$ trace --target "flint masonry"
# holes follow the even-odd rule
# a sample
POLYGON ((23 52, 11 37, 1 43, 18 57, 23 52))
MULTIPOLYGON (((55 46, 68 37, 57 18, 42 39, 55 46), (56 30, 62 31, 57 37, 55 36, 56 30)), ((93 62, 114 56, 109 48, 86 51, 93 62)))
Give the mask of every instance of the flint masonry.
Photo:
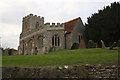
POLYGON ((50 51, 60 50, 67 49, 75 49, 86 48, 85 42, 84 31, 83 33, 84 28, 81 18, 79 17, 70 21, 63 23, 56 23, 58 24, 52 23, 53 24, 48 23, 44 23, 44 17, 37 16, 37 15, 30 14, 28 15, 24 17, 23 16, 22 27, 22 31, 20 35, 19 47, 18 48, 19 55, 30 55, 45 54, 49 52, 50 51))

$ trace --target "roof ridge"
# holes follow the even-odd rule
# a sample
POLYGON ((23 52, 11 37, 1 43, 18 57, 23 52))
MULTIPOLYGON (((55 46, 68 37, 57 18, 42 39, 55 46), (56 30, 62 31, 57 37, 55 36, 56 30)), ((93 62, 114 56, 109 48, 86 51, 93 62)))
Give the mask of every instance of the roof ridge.
POLYGON ((70 22, 80 19, 82 18, 79 17, 74 19, 73 19, 64 23, 64 24, 70 22))

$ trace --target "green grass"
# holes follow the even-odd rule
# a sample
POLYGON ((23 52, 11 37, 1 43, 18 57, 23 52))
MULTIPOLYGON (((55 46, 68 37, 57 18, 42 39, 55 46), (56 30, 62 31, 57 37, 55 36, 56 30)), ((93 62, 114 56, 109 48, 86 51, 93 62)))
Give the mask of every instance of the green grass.
POLYGON ((0 68, 2 65, 2 56, 0 54, 0 68))
POLYGON ((2 57, 3 65, 4 66, 10 66, 25 67, 36 67, 51 66, 58 66, 71 65, 75 65, 90 64, 117 64, 118 58, 118 51, 116 50, 111 50, 96 48, 98 49, 86 49, 70 50, 63 50, 59 51, 51 52, 45 55, 22 55, 8 56, 4 56, 2 57))

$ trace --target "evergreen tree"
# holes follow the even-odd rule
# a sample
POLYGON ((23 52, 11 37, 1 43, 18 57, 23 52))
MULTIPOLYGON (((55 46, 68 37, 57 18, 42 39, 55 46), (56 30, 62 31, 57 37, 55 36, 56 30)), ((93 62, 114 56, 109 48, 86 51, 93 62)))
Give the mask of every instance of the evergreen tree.
POLYGON ((100 43, 101 45, 100 40, 103 40, 104 41, 106 46, 110 46, 109 43, 112 43, 116 41, 120 40, 120 3, 118 2, 114 2, 113 4, 112 2, 110 6, 103 7, 105 8, 103 10, 99 10, 98 13, 96 13, 92 14, 92 16, 87 18, 87 23, 85 25, 85 32, 87 39, 88 40, 92 40, 100 45, 100 43))

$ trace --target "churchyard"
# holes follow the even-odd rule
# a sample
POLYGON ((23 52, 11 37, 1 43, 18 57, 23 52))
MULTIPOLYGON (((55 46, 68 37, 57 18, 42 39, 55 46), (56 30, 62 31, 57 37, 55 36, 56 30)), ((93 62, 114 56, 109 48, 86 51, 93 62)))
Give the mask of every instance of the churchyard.
POLYGON ((22 67, 45 67, 50 66, 54 67, 59 66, 65 66, 65 65, 69 66, 76 65, 93 64, 102 64, 117 65, 118 63, 118 50, 114 50, 113 48, 113 50, 98 48, 92 48, 90 49, 84 49, 68 50, 63 50, 51 52, 47 54, 41 55, 18 55, 8 56, 4 56, 2 57, 3 65, 4 66, 22 67))

